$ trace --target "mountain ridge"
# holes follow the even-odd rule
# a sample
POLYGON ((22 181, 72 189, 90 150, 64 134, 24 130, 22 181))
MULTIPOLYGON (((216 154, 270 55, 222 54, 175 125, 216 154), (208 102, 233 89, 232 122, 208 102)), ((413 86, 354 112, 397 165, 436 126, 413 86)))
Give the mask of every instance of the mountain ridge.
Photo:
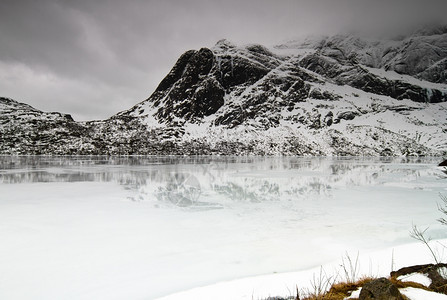
POLYGON ((166 154, 188 155, 195 154, 248 155, 365 155, 369 156, 446 155, 447 148, 447 30, 433 30, 428 33, 421 32, 400 40, 368 40, 353 36, 341 35, 288 42, 270 48, 255 44, 237 46, 226 40, 219 40, 214 47, 185 51, 149 98, 105 120, 84 122, 76 122, 61 113, 50 121, 43 111, 41 120, 23 118, 19 108, 16 116, 4 112, 7 105, 3 104, 0 126, 1 134, 5 137, 0 145, 0 154, 166 154))

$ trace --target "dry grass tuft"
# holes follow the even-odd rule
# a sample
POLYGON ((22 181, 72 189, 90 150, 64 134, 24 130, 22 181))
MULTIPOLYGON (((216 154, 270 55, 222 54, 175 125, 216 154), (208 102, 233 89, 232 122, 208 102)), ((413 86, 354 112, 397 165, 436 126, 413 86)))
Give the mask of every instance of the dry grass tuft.
POLYGON ((336 299, 342 299, 349 296, 353 291, 357 290, 365 284, 373 280, 375 278, 368 277, 364 277, 353 283, 345 283, 343 282, 335 284, 332 286, 328 293, 338 297, 339 296, 342 298, 333 298, 336 299))
POLYGON ((300 300, 342 300, 350 295, 354 291, 355 291, 361 287, 365 284, 373 280, 373 278, 369 277, 364 277, 355 282, 342 282, 334 283, 331 287, 328 292, 321 294, 309 294, 302 298, 298 297, 295 299, 300 300))

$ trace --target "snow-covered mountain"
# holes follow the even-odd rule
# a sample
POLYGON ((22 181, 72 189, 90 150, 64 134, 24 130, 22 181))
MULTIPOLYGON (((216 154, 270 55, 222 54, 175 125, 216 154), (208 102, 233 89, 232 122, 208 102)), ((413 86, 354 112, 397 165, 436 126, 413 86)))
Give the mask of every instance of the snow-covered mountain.
POLYGON ((45 113, 10 99, 0 99, 0 130, 2 137, 0 152, 8 154, 198 154, 373 155, 445 155, 447 151, 447 28, 438 28, 391 40, 375 40, 343 35, 292 41, 270 48, 259 45, 236 46, 223 39, 210 49, 204 48, 185 52, 150 97, 131 108, 102 121, 74 122, 69 116, 57 113, 45 113))

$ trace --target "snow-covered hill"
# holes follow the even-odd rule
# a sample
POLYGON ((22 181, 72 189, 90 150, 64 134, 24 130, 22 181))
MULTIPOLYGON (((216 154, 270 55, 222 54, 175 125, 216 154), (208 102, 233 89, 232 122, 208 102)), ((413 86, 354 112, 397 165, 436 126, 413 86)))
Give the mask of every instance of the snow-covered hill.
POLYGON ((0 153, 7 154, 31 154, 62 153, 63 150, 72 148, 81 147, 87 134, 85 126, 79 123, 74 121, 70 115, 56 112, 43 112, 23 103, 18 102, 7 98, 0 98, 0 153))
POLYGON ((269 48, 259 45, 236 46, 223 39, 210 49, 204 48, 185 52, 149 98, 107 120, 78 123, 63 114, 44 113, 9 99, 1 99, 0 152, 7 154, 33 154, 38 153, 61 154, 257 154, 278 155, 442 155, 447 153, 447 30, 441 28, 437 30, 422 31, 410 36, 393 40, 374 40, 342 35, 293 41, 269 48))

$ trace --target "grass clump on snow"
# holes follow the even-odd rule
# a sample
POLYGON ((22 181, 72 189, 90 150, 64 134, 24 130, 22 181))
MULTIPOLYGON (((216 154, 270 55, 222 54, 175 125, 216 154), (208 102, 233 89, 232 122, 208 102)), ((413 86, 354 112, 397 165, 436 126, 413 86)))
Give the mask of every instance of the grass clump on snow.
POLYGON ((342 300, 350 296, 352 292, 356 291, 360 288, 365 284, 375 279, 371 277, 362 278, 355 282, 341 282, 333 283, 330 287, 328 291, 322 292, 316 291, 312 292, 306 291, 302 296, 299 294, 297 295, 296 300, 342 300))

